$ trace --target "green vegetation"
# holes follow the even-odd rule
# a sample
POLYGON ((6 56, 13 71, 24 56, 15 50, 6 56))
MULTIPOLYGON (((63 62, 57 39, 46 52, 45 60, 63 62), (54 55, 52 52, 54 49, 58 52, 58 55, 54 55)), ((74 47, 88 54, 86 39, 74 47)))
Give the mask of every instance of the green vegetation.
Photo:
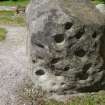
POLYGON ((0 11, 0 16, 13 16, 15 12, 13 11, 0 11))
POLYGON ((78 97, 80 96, 72 98, 71 101, 67 101, 66 103, 61 102, 57 102, 53 100, 51 100, 47 102, 44 104, 42 105, 105 105, 105 92, 100 92, 95 95, 91 95, 91 94, 84 96, 78 97))
POLYGON ((97 1, 105 3, 105 0, 94 0, 97 1))
POLYGON ((104 3, 105 3, 105 0, 92 0, 95 4, 104 3))
POLYGON ((14 25, 19 25, 24 26, 25 25, 25 21, 24 16, 16 15, 15 11, 0 11, 0 24, 14 25))
MULTIPOLYGON (((22 15, 18 15, 17 16, 16 11, 0 11, 0 24, 14 25, 19 25, 24 26, 25 24, 25 17, 22 15)), ((1 5, 6 6, 16 6, 22 8, 20 7, 24 7, 28 4, 29 0, 1 0, 0 2, 0 6, 3 6, 1 5)))
POLYGON ((11 1, 0 1, 0 5, 7 6, 19 6, 17 5, 22 6, 26 6, 28 4, 29 0, 18 0, 14 1, 10 0, 11 1))
POLYGON ((4 40, 6 36, 7 31, 3 28, 0 28, 0 41, 4 40))

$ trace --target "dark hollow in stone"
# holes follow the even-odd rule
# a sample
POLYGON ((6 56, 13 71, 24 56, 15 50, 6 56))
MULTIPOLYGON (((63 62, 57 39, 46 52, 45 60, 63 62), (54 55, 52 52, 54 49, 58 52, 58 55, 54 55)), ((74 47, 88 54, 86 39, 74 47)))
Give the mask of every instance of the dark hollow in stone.
POLYGON ((82 29, 78 31, 75 36, 77 39, 80 39, 84 33, 85 32, 84 29, 82 29))
POLYGON ((68 30, 72 27, 73 23, 69 22, 66 22, 65 25, 65 29, 68 30))
POLYGON ((97 36, 97 33, 95 31, 92 36, 94 38, 98 37, 97 36))
POLYGON ((57 93, 55 92, 57 91, 53 90, 48 91, 51 93, 57 93))
POLYGON ((33 60, 31 61, 34 63, 37 61, 33 60))
POLYGON ((62 81, 61 85, 65 85, 64 81, 63 83, 62 81))
POLYGON ((34 73, 39 76, 44 75, 45 74, 44 70, 38 69, 40 70, 38 70, 34 73))
POLYGON ((64 34, 56 34, 54 37, 55 42, 58 43, 62 43, 60 42, 64 41, 64 34))
POLYGON ((38 54, 37 58, 42 60, 43 59, 45 58, 43 57, 39 55, 38 54))
POLYGON ((50 63, 52 64, 56 64, 60 59, 61 58, 53 58, 50 63))
POLYGON ((45 48, 43 47, 45 46, 40 43, 35 43, 38 47, 43 48, 45 48))
POLYGON ((76 77, 80 80, 86 80, 88 78, 88 74, 86 73, 81 73, 83 72, 79 73, 78 73, 76 77))
POLYGON ((82 49, 78 49, 75 51, 75 55, 79 57, 81 57, 85 56, 86 52, 82 49))
POLYGON ((83 68, 83 72, 85 73, 92 65, 91 63, 87 63, 89 64, 85 64, 83 68))
POLYGON ((64 71, 68 71, 70 68, 71 67, 67 66, 64 68, 64 71))

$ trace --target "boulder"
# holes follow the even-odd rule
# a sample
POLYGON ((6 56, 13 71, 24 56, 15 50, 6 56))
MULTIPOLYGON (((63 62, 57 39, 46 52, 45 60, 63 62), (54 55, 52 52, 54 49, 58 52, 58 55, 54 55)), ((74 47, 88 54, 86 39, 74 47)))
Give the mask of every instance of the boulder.
POLYGON ((96 5, 96 7, 99 11, 105 15, 105 4, 100 4, 96 5))
POLYGON ((44 90, 51 94, 55 94, 59 95, 79 93, 86 92, 95 92, 101 90, 105 88, 105 33, 105 17, 88 1, 90 0, 42 0, 32 0, 28 7, 26 11, 27 22, 29 31, 28 40, 28 47, 30 59, 30 61, 31 77, 33 82, 36 87, 40 87, 44 90))

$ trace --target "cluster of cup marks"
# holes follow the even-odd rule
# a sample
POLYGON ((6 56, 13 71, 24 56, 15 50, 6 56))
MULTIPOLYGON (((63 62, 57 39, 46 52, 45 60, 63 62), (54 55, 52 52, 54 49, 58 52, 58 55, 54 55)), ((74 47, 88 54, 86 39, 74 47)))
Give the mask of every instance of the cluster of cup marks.
MULTIPOLYGON (((87 71, 92 65, 91 63, 87 63, 89 64, 85 64, 83 68, 83 72, 82 72, 78 74, 78 78, 81 80, 86 80, 88 78, 88 74, 86 73, 87 71)), ((65 38, 64 34, 57 34, 53 37, 55 42, 59 44, 60 43, 62 43, 65 39, 65 38)), ((85 56, 86 52, 87 51, 83 51, 85 50, 81 48, 77 49, 76 49, 75 53, 74 51, 75 56, 81 57, 85 56)), ((85 28, 83 28, 83 29, 78 31, 75 35, 75 38, 79 40, 85 32, 85 28)), ((71 28, 73 25, 73 23, 71 22, 66 22, 64 25, 64 29, 67 30, 71 29, 71 28)), ((35 70, 35 74, 38 76, 41 76, 45 74, 45 71, 41 69, 40 69, 36 71, 35 70)), ((53 64, 57 63, 57 61, 58 63, 60 59, 58 58, 53 58, 50 62, 53 68, 55 66, 53 64)), ((71 67, 67 66, 64 68, 64 71, 68 71, 70 68, 71 67)), ((94 38, 98 37, 97 36, 97 34, 95 31, 92 36, 94 38)), ((41 44, 37 46, 42 47, 44 48, 43 45, 42 46, 41 44)), ((34 63, 36 63, 36 61, 34 60, 31 61, 34 63)), ((64 85, 66 83, 62 82, 61 85, 64 85)), ((54 74, 57 76, 60 76, 58 75, 54 74)))

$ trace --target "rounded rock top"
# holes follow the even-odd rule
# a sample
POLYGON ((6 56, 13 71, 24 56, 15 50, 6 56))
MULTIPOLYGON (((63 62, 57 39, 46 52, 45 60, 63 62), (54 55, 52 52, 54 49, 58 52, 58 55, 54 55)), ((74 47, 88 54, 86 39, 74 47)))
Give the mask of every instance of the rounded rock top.
POLYGON ((101 13, 105 14, 105 4, 100 4, 96 5, 96 7, 101 13))

